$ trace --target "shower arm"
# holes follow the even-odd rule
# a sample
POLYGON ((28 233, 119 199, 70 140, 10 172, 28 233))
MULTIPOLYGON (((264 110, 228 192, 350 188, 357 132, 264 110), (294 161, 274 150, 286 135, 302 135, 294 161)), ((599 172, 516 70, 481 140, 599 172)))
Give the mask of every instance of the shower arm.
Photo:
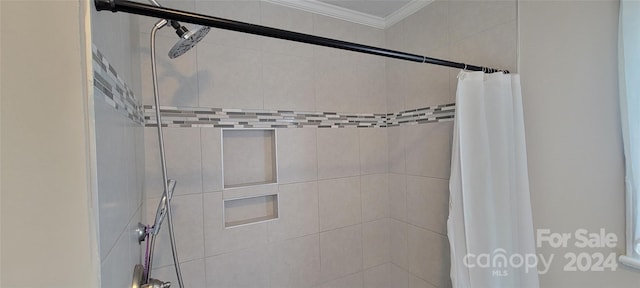
MULTIPOLYGON (((176 34, 180 37, 182 37, 189 31, 177 21, 175 20, 167 19, 168 23, 176 30, 176 34)), ((163 7, 160 3, 155 0, 148 0, 151 4, 157 7, 161 8, 163 7)))
POLYGON ((245 33, 287 40, 340 49, 409 61, 462 69, 472 71, 481 71, 490 73, 495 72, 501 72, 508 73, 510 71, 479 66, 439 59, 403 52, 323 37, 279 29, 200 14, 130 1, 124 0, 94 0, 95 7, 98 11, 107 10, 114 12, 122 12, 165 19, 170 19, 170 21, 177 21, 245 33))

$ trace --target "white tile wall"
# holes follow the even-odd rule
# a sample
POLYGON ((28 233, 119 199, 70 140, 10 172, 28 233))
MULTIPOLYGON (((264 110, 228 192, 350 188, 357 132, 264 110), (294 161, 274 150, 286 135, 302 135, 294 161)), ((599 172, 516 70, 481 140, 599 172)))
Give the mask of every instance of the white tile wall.
POLYGON ((292 183, 317 180, 318 172, 317 143, 316 133, 317 129, 311 128, 304 128, 302 129, 278 129, 277 145, 278 155, 278 169, 279 183, 292 183))
MULTIPOLYGON (((301 10, 283 7, 265 2, 261 2, 261 25, 303 33, 309 34, 313 34, 313 14, 301 10)), ((262 42, 261 49, 266 52, 270 52, 295 56, 302 57, 313 57, 313 48, 311 45, 272 38, 264 37, 262 42)))
MULTIPOLYGON (((188 272, 196 283, 204 281, 208 287, 244 287, 259 283, 273 287, 308 287, 341 282, 362 286, 364 264, 369 267, 391 262, 391 246, 388 197, 388 184, 386 169, 386 155, 379 157, 378 152, 386 154, 387 138, 383 129, 372 129, 362 134, 359 129, 278 129, 279 184, 221 191, 220 129, 207 128, 175 128, 189 132, 177 134, 167 128, 174 139, 174 147, 181 147, 188 155, 201 154, 200 168, 193 172, 201 175, 199 179, 189 180, 203 186, 198 193, 176 195, 174 202, 175 222, 190 221, 189 225, 181 224, 183 231, 177 231, 179 257, 184 264, 203 262, 205 266, 197 270, 194 263, 188 272), (268 188, 279 194, 279 220, 230 228, 223 227, 222 199, 249 195, 266 193, 268 188), (246 255, 256 255, 271 260, 270 265, 253 263, 248 267, 249 279, 239 279, 245 272, 240 271, 217 280, 209 279, 230 271, 221 272, 213 271, 222 266, 246 265, 236 257, 250 257, 246 255), (318 150, 323 139, 327 143, 348 143, 353 153, 335 157, 351 158, 351 160, 319 161, 318 150), (338 178, 317 180, 322 163, 348 163, 350 173, 335 174, 338 178), (360 148, 362 144, 372 160, 370 165, 361 165, 360 148), (193 239, 181 239, 182 235, 193 235, 193 239), (365 174, 371 172, 381 170, 383 174, 365 174), (182 206, 191 207, 187 212, 182 206), (371 141, 383 141, 381 145, 371 141), (354 273, 360 276, 348 278, 354 273)), ((158 277, 171 277, 171 261, 166 230, 159 237, 156 270, 158 277)), ((156 211, 157 197, 147 198, 148 219, 156 211)), ((155 128, 146 128, 148 145, 156 145, 155 128)), ((328 173, 340 168, 338 164, 326 165, 328 173)), ((343 144, 325 144, 341 150, 343 144)), ((170 170, 172 165, 180 165, 169 161, 170 170)))
POLYGON ((349 22, 342 20, 320 15, 314 14, 314 34, 320 36, 326 37, 374 46, 383 46, 384 40, 384 31, 382 30, 349 22))
MULTIPOLYGON (((202 157, 200 143, 200 133, 199 129, 163 128, 168 178, 176 180, 177 184, 173 195, 181 195, 198 193, 202 193, 202 157)), ((145 140, 145 159, 146 165, 145 192, 147 198, 156 197, 160 197, 164 190, 162 182, 162 174, 158 142, 158 134, 156 128, 144 128, 145 140)))
POLYGON ((412 225, 408 225, 408 251, 412 251, 408 255, 409 272, 422 279, 438 287, 449 287, 450 283, 448 269, 449 271, 449 249, 447 237, 412 225))
MULTIPOLYGON (((503 23, 452 44, 450 57, 455 61, 469 61, 469 55, 474 55, 473 61, 479 61, 476 63, 488 63, 496 67, 507 69, 510 71, 516 71, 516 50, 514 49, 516 44, 516 23, 514 19, 505 23, 503 23)), ((510 2, 508 1, 495 1, 498 2, 510 2)))
POLYGON ((393 282, 391 282, 391 268, 392 264, 388 263, 369 268, 363 272, 364 288, 378 288, 395 287, 393 282))
MULTIPOLYGON (((190 195, 178 195, 174 196, 171 202, 174 231, 180 261, 188 261, 201 258, 204 254, 204 237, 202 212, 203 208, 202 194, 192 194, 190 195)), ((163 223, 159 234, 156 239, 156 252, 154 255, 154 267, 159 268, 173 263, 168 232, 168 221, 166 218, 163 223)), ((149 198, 147 202, 147 219, 154 219, 159 198, 149 198)))
POLYGON ((205 251, 204 255, 211 256, 237 251, 249 248, 262 247, 267 244, 267 222, 224 229, 222 193, 204 193, 204 239, 205 251))
POLYGON ((404 29, 406 44, 405 50, 422 55, 430 55, 435 49, 449 45, 449 32, 447 20, 448 18, 449 5, 448 1, 436 1, 431 4, 426 9, 422 9, 411 16, 402 21, 405 22, 404 29))
POLYGON ((362 218, 360 184, 360 177, 351 177, 347 178, 342 178, 318 181, 319 197, 319 215, 320 231, 325 231, 337 228, 353 225, 361 222, 362 218))
POLYGON ((206 258, 205 260, 206 278, 206 287, 210 288, 219 287, 244 287, 248 288, 255 287, 263 287, 268 278, 267 267, 270 263, 267 258, 268 252, 264 247, 234 252, 206 258))
MULTIPOLYGON (((256 24, 260 24, 260 1, 247 0, 249 1, 195 1, 195 9, 200 13, 217 17, 256 24)), ((261 38, 258 36, 225 30, 219 29, 212 29, 210 33, 203 40, 203 42, 210 43, 214 43, 231 47, 255 49, 261 45, 261 38)))
POLYGON ((413 176, 407 176, 407 214, 409 223, 441 234, 446 235, 446 223, 448 215, 449 191, 448 189, 449 181, 443 179, 413 176))
POLYGON ((390 110, 387 109, 386 86, 386 79, 385 61, 381 58, 366 58, 367 62, 357 66, 358 84, 360 88, 358 91, 359 108, 356 112, 363 113, 385 113, 390 110))
POLYGON ((406 150, 406 173, 409 175, 415 175, 432 177, 445 179, 449 179, 451 155, 451 148, 453 128, 453 122, 444 122, 440 123, 432 123, 432 125, 413 125, 402 127, 406 150))
POLYGON ((122 234, 113 248, 113 250, 102 259, 101 268, 102 268, 101 275, 102 287, 125 287, 130 284, 131 280, 130 278, 133 272, 133 268, 137 262, 131 263, 129 257, 129 240, 126 234, 122 234), (131 269, 123 269, 123 267, 129 268, 131 269))
POLYGON ((262 73, 264 104, 264 109, 274 109, 304 111, 316 111, 314 92, 314 82, 315 76, 313 72, 314 64, 312 58, 287 55, 283 54, 270 53, 268 56, 263 58, 262 73))
MULTIPOLYGON (((444 221, 446 217, 452 122, 381 129, 278 129, 280 220, 228 229, 223 227, 219 128, 177 128, 185 132, 168 132, 168 151, 177 149, 168 158, 171 178, 177 178, 180 197, 200 197, 200 210, 183 211, 185 217, 201 218, 203 251, 200 255, 183 248, 193 282, 206 287, 376 287, 390 283, 387 287, 448 287, 448 260, 444 221)), ((351 112, 387 112, 453 102, 457 71, 445 68, 386 60, 372 56, 220 30, 213 30, 195 49, 176 62, 164 62, 163 104, 212 107, 351 112), (197 71, 195 81, 189 71, 197 71)), ((201 13, 356 42, 489 66, 515 68, 515 28, 513 4, 506 3, 475 4, 451 1, 436 2, 385 31, 258 1, 179 1, 170 5, 196 9, 201 13)), ((145 132, 147 175, 147 197, 159 197, 160 190, 155 130, 148 127, 145 132)), ((171 31, 161 31, 161 37, 174 37, 171 31)))
POLYGON ((363 287, 363 277, 362 272, 358 272, 360 273, 355 273, 350 275, 344 276, 335 280, 330 281, 318 287, 319 288, 359 288, 363 287))
POLYGON ((396 265, 391 263, 390 266, 391 273, 390 277, 391 279, 391 283, 393 283, 393 287, 398 288, 408 288, 409 286, 409 273, 404 269, 396 265))
POLYGON ((279 217, 278 221, 272 221, 268 223, 269 242, 275 242, 307 235, 316 234, 319 232, 319 207, 317 182, 307 182, 294 184, 280 185, 278 193, 279 201, 279 217))
POLYGON ((268 279, 266 287, 281 288, 295 288, 312 287, 320 282, 320 258, 319 237, 317 233, 312 235, 298 238, 290 240, 277 242, 270 246, 268 254, 268 279))
POLYGON ((102 287, 120 287, 130 283, 134 266, 140 262, 141 250, 134 233, 141 218, 144 175, 144 152, 141 139, 143 135, 143 128, 116 111, 99 96, 94 100, 95 110, 95 115, 97 178, 98 233, 102 287))
MULTIPOLYGON (((409 275, 408 287, 450 287, 448 245, 446 241, 446 220, 448 212, 448 184, 453 122, 428 125, 413 125, 388 129, 389 170, 389 195, 391 242, 391 261, 409 275)), ((516 70, 516 19, 515 1, 454 1, 435 2, 384 31, 387 47, 465 63, 516 70)), ((424 66, 392 60, 386 60, 386 79, 387 107, 392 111, 430 106, 439 103, 454 102, 458 70, 428 65, 424 66)))
POLYGON ((409 274, 403 269, 391 263, 386 263, 381 265, 370 268, 364 271, 363 275, 364 281, 364 287, 381 288, 387 288, 391 287, 396 288, 408 288, 409 282, 409 274))
MULTIPOLYGON (((406 110, 437 105, 445 103, 451 103, 456 101, 449 92, 450 86, 449 72, 451 68, 432 65, 410 65, 414 63, 407 63, 404 68, 406 72, 399 75, 403 78, 401 90, 404 97, 404 107, 400 110, 406 110)), ((433 49, 427 54, 434 58, 449 59, 449 48, 446 46, 433 49)))
MULTIPOLYGON (((156 37, 156 61, 158 76, 158 86, 160 102, 161 105, 194 107, 192 106, 198 106, 198 72, 196 60, 196 52, 190 51, 178 58, 174 59, 169 59, 167 55, 169 50, 174 46, 178 39, 174 32, 169 35, 156 37)), ((140 33, 141 81, 143 103, 148 104, 154 104, 150 51, 150 33, 140 33)), ((163 30, 174 30, 169 28, 163 30)))
MULTIPOLYGON (((363 262, 364 268, 367 268, 391 262, 390 250, 391 246, 390 239, 390 222, 388 218, 384 219, 363 223, 362 226, 363 252, 363 262)), ((366 279, 366 272, 365 274, 365 281, 366 279)))
POLYGON ((374 128, 372 129, 358 129, 360 140, 360 145, 359 149, 360 155, 360 164, 361 174, 373 174, 386 173, 388 170, 388 134, 386 128, 374 128))
POLYGON ((362 261, 363 257, 362 242, 362 225, 355 225, 320 233, 321 278, 324 281, 335 279, 339 277, 354 273, 362 270, 362 261))
POLYGON ((220 129, 208 128, 199 129, 201 134, 202 168, 202 192, 211 192, 222 191, 222 169, 221 146, 221 133, 220 129))
POLYGON ((359 142, 358 129, 317 129, 317 136, 318 170, 318 179, 325 179, 341 177, 356 176, 360 174, 359 147, 359 142))
MULTIPOLYGON (((408 83, 407 78, 408 71, 411 65, 415 65, 415 63, 409 63, 405 61, 394 59, 386 59, 386 85, 385 85, 387 100, 387 107, 389 112, 401 111, 405 110, 405 100, 407 87, 408 83)), ((389 28, 402 27, 402 22, 401 22, 389 28)))
POLYGON ((451 42, 456 42, 467 37, 476 35, 487 29, 510 21, 516 19, 516 1, 452 1, 449 4, 449 24, 451 42))
MULTIPOLYGON (((198 260, 185 261, 180 264, 184 286, 186 287, 205 287, 205 263, 204 259, 196 259, 198 260)), ((154 268, 151 274, 151 278, 158 279, 162 281, 168 281, 172 283, 172 287, 176 287, 178 283, 174 265, 170 265, 159 268, 154 268)), ((119 286, 123 288, 127 286, 119 286)))
POLYGON ((400 126, 401 127, 395 127, 387 128, 388 133, 389 165, 389 172, 394 173, 400 174, 404 174, 406 170, 405 147, 405 137, 403 137, 403 131, 404 127, 400 126))
POLYGON ((116 14, 100 12, 95 9, 91 9, 91 22, 92 42, 110 62, 125 82, 130 85, 136 95, 140 97, 140 87, 135 83, 139 81, 140 67, 140 57, 138 54, 138 37, 137 33, 139 20, 137 16, 123 13, 116 13, 116 14))
POLYGON ((409 288, 432 288, 437 287, 411 274, 409 274, 409 288))
POLYGON ((200 43, 197 49, 199 104, 205 107, 222 107, 252 109, 263 109, 263 101, 262 70, 263 62, 261 53, 256 50, 205 43, 200 43))
POLYGON ((406 186, 406 175, 398 174, 389 174, 389 184, 388 188, 389 198, 389 203, 390 217, 402 221, 406 221, 407 217, 407 209, 406 186))
POLYGON ((136 211, 137 207, 131 209, 128 202, 130 189, 135 187, 129 187, 127 171, 127 167, 135 166, 134 162, 129 164, 125 156, 124 149, 135 149, 135 146, 130 146, 126 144, 124 131, 125 123, 124 117, 115 111, 105 101, 95 101, 96 125, 96 138, 98 186, 98 199, 100 238, 100 253, 104 258, 116 243, 130 219, 131 211, 136 211))
POLYGON ((402 221, 399 221, 394 219, 390 219, 390 250, 391 262, 403 269, 408 270, 408 243, 407 239, 408 235, 408 224, 402 221))
POLYGON ((389 206, 388 179, 387 174, 373 174, 371 175, 362 175, 360 184, 362 205, 362 220, 365 222, 389 217, 389 206))
POLYGON ((356 61, 348 52, 334 51, 326 52, 326 50, 316 49, 316 56, 314 59, 314 65, 316 68, 315 94, 316 110, 321 111, 325 111, 346 112, 355 113, 359 111, 359 90, 363 88, 358 84, 359 76, 356 61))

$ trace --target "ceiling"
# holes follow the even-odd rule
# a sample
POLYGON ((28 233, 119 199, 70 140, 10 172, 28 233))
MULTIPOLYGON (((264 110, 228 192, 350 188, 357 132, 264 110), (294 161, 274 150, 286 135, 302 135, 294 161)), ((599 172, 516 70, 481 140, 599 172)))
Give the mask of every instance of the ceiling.
POLYGON ((419 10, 434 0, 264 0, 269 2, 302 10, 361 24, 383 29, 388 27, 398 22, 419 10))

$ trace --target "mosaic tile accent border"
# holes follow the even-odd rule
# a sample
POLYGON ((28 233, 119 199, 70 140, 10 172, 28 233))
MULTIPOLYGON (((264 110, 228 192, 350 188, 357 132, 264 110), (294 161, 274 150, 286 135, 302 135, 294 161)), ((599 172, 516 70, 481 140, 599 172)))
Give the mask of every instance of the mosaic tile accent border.
MULTIPOLYGON (((227 128, 299 128, 306 127, 329 128, 360 128, 391 127, 409 124, 418 124, 449 121, 453 120, 455 109, 455 103, 440 105, 386 114, 353 114, 330 112, 304 112, 277 110, 260 110, 187 107, 161 106, 162 127, 204 127, 227 128)), ((157 123, 154 106, 144 105, 144 118, 146 127, 157 127, 157 123)))
POLYGON ((445 104, 429 107, 422 108, 403 111, 389 115, 387 122, 387 127, 393 127, 408 124, 421 124, 437 122, 453 121, 455 114, 455 103, 451 103, 449 104, 445 104))
POLYGON ((95 45, 92 45, 93 73, 93 82, 95 95, 102 95, 105 101, 115 109, 123 112, 131 120, 140 125, 144 125, 144 113, 141 102, 135 96, 132 91, 123 79, 122 79, 95 45))
MULTIPOLYGON (((161 106, 161 114, 164 127, 205 127, 228 128, 291 128, 314 127, 324 128, 369 127, 384 127, 387 114, 342 114, 331 112, 305 112, 274 110, 224 109, 220 108, 196 108, 161 106)), ((149 105, 144 105, 146 127, 157 127, 154 107, 149 105)))
MULTIPOLYGON (((329 128, 375 128, 392 127, 411 124, 417 124, 452 121, 454 117, 455 103, 446 104, 385 114, 377 113, 354 114, 333 112, 308 112, 277 110, 228 109, 220 108, 186 107, 160 106, 163 122, 163 127, 204 127, 227 128, 299 128, 306 127, 329 128)), ((136 123, 148 127, 157 127, 154 106, 148 105, 143 106, 126 83, 118 74, 96 46, 92 46, 92 52, 94 79, 94 92, 115 109, 121 111, 130 119, 136 123)))

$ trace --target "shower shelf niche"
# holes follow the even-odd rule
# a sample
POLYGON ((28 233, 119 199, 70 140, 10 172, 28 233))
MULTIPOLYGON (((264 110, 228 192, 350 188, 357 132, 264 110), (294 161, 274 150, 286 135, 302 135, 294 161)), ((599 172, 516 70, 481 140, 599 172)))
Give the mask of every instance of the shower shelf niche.
POLYGON ((242 198, 224 200, 224 224, 225 228, 229 228, 278 219, 278 198, 277 194, 273 194, 269 195, 265 195, 242 198))
POLYGON ((222 155, 224 228, 230 228, 257 223, 278 219, 278 205, 276 129, 222 129, 222 155))
POLYGON ((277 183, 276 129, 222 129, 222 149, 223 185, 224 189, 230 189, 249 186, 264 185, 277 183))

